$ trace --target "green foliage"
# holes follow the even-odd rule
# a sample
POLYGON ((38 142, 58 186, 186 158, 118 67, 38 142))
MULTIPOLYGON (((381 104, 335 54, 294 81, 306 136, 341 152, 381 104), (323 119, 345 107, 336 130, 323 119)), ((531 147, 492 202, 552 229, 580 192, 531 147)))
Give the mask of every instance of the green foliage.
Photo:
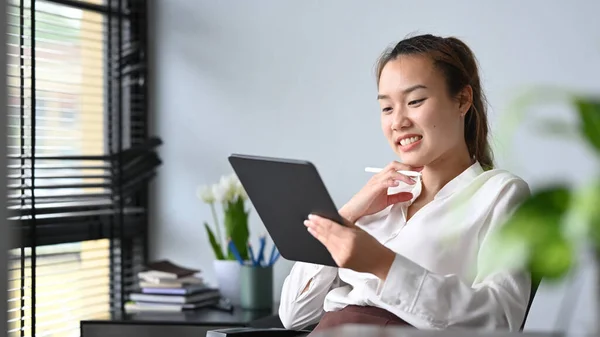
POLYGON ((204 224, 207 234, 210 243, 214 253, 217 260, 224 260, 225 258, 221 248, 220 244, 215 237, 215 235, 206 222, 204 224))
POLYGON ((591 239, 600 252, 600 179, 590 183, 574 193, 573 218, 568 228, 570 236, 576 240, 581 241, 591 239))
MULTIPOLYGON (((243 260, 249 260, 249 255, 247 246, 249 238, 248 217, 248 213, 245 209, 244 204, 244 199, 238 198, 233 201, 228 201, 225 203, 224 210, 225 214, 224 221, 225 230, 227 238, 232 240, 234 244, 243 260)), ((232 252, 228 250, 228 259, 234 259, 232 252)))
POLYGON ((596 99, 575 98, 574 103, 576 106, 581 120, 580 129, 581 133, 589 143, 598 153, 600 156, 600 101, 596 99))
POLYGON ((217 259, 236 260, 235 256, 230 250, 228 244, 229 240, 232 241, 243 260, 249 260, 249 254, 247 245, 249 238, 248 217, 249 213, 245 210, 245 202, 248 197, 241 183, 235 174, 223 175, 218 183, 209 185, 200 186, 197 191, 197 197, 210 206, 214 222, 215 228, 214 233, 205 222, 205 225, 211 246, 217 259), (224 224, 225 240, 221 240, 221 229, 215 206, 216 203, 220 204, 224 213, 224 224), (226 257, 221 247, 222 243, 226 248, 226 257))
MULTIPOLYGON (((558 279, 566 275, 574 264, 576 251, 583 244, 590 242, 597 252, 600 252, 600 173, 595 179, 581 188, 572 188, 565 186, 550 186, 534 192, 514 213, 499 233, 498 240, 500 244, 497 249, 504 250, 502 254, 513 255, 517 252, 526 252, 522 265, 528 269, 534 280, 547 279, 558 279)), ((579 119, 576 129, 578 138, 591 145, 600 160, 600 103, 599 99, 577 96, 570 96, 570 101, 576 109, 579 119)), ((561 136, 573 136, 573 127, 554 121, 550 123, 545 122, 545 130, 561 136)))
POLYGON ((566 187, 554 186, 536 192, 518 208, 502 229, 501 233, 507 240, 518 240, 524 243, 529 255, 526 265, 532 274, 533 278, 538 280, 542 277, 553 278, 560 277, 569 269, 573 258, 570 245, 563 235, 561 227, 561 220, 569 208, 571 196, 569 191, 566 187))
MULTIPOLYGON (((250 236, 248 222, 249 214, 245 208, 245 199, 237 196, 234 200, 224 201, 223 204, 224 217, 225 237, 226 242, 223 242, 226 248, 227 255, 224 254, 221 245, 221 240, 214 233, 206 222, 204 224, 210 244, 217 260, 237 260, 227 245, 228 240, 232 241, 243 260, 249 260, 249 254, 247 244, 250 236)), ((213 213, 215 218, 216 230, 218 234, 219 228, 215 213, 213 207, 213 213)), ((211 203, 211 208, 214 206, 211 203)))

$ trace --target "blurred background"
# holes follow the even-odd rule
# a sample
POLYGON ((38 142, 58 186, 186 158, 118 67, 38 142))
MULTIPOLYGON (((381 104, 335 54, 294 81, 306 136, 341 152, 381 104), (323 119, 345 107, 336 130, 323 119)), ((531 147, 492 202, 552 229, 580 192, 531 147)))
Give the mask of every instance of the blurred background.
MULTIPOLYGON (((573 122, 576 116, 569 105, 549 99, 547 103, 519 111, 518 99, 533 87, 544 86, 600 94, 600 2, 592 0, 560 1, 439 1, 431 2, 334 0, 326 1, 274 0, 252 1, 173 0, 123 1, 129 9, 144 10, 144 20, 110 18, 104 1, 34 1, 7 1, 7 41, 0 54, 7 57, 8 100, 7 105, 8 154, 9 204, 21 212, 10 218, 22 241, 14 240, 9 247, 8 329, 16 336, 29 318, 17 299, 38 287, 39 303, 49 305, 39 311, 38 325, 47 317, 47 335, 75 335, 81 319, 106 316, 114 300, 121 301, 126 291, 110 292, 115 283, 126 289, 127 277, 141 270, 141 261, 167 259, 201 270, 206 281, 216 282, 212 262, 214 258, 202 222, 212 219, 211 211, 197 196, 197 188, 232 172, 226 158, 231 152, 311 160, 317 167, 337 206, 342 206, 370 177, 362 170, 367 166, 381 167, 396 158, 381 132, 374 69, 378 57, 385 48, 411 34, 429 33, 461 38, 471 47, 479 61, 483 87, 488 97, 492 140, 497 166, 521 176, 534 189, 560 181, 580 187, 600 168, 590 149, 578 141, 540 135, 534 116, 573 122), (61 221, 58 232, 31 232, 30 214, 32 172, 39 176, 35 195, 60 204, 46 213, 87 212, 61 221), (103 184, 108 179, 120 179, 113 166, 117 157, 120 167, 128 163, 129 149, 146 159, 158 155, 162 166, 146 162, 126 172, 154 177, 127 187, 103 184), (31 12, 37 12, 37 80, 31 81, 31 45, 20 37, 31 33, 31 12), (30 98, 35 91, 36 125, 30 125, 31 105, 20 98, 30 98), (87 308, 76 315, 64 314, 67 302, 74 308, 87 308), (517 113, 518 123, 505 123, 507 116, 517 113), (153 137, 161 138, 163 144, 154 151, 153 137), (31 284, 32 269, 37 269, 38 282, 31 284), (45 164, 56 171, 37 171, 45 164), (116 261, 124 273, 113 273, 116 261), (36 155, 38 168, 28 166, 36 155), (82 197, 90 203, 82 207, 78 202, 82 197), (112 232, 117 222, 124 232, 112 232), (36 138, 36 146, 23 139, 36 138), (121 83, 112 79, 119 71, 121 83), (62 284, 69 279, 78 286, 62 284), (122 40, 113 35, 121 31, 122 40)), ((561 282, 543 282, 532 306, 526 329, 588 331, 596 318, 594 263, 584 257, 575 272, 561 282)), ((283 281, 293 263, 285 260, 275 264, 274 297, 278 299, 283 281)), ((266 231, 254 210, 250 214, 250 230, 253 240, 266 231)))

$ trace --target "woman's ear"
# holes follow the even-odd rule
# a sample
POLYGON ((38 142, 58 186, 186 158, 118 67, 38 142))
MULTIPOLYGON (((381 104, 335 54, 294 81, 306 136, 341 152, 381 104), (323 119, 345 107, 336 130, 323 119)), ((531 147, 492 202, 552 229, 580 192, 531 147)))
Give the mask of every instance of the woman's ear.
POLYGON ((473 103, 473 91, 472 86, 468 85, 463 88, 459 94, 459 108, 461 116, 464 117, 467 113, 471 107, 473 103))

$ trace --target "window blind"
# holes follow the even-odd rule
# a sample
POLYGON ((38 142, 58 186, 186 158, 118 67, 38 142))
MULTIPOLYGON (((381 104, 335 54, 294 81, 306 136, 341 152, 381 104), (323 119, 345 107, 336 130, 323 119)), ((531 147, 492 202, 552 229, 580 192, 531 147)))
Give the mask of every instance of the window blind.
MULTIPOLYGON (((7 251, 9 239, 7 226, 0 225, 0 289, 7 289, 7 257, 5 253, 7 251)), ((4 219, 7 217, 5 208, 6 202, 6 159, 0 163, 0 177, 3 177, 3 181, 0 185, 0 213, 0 219, 4 219)), ((0 158, 6 158, 6 111, 4 114, 0 114, 0 158)), ((1 65, 6 64, 6 45, 1 43, 0 44, 0 78, 6 78, 6 68, 2 67, 1 65)), ((6 81, 0 84, 0 108, 7 105, 6 101, 7 97, 6 81)), ((0 294, 5 296, 0 296, 0 312, 7 312, 7 297, 4 292, 0 294)), ((0 36, 6 36, 6 17, 0 16, 0 36)), ((4 319, 0 319, 0 331, 7 331, 7 324, 4 319)), ((6 13, 6 1, 0 2, 0 13, 6 13)))
POLYGON ((71 336, 79 330, 79 319, 108 317, 109 313, 110 293, 109 246, 108 239, 75 243, 44 246, 37 247, 35 251, 36 256, 35 263, 35 293, 32 287, 32 273, 33 269, 32 248, 18 249, 9 252, 8 305, 8 336, 33 335, 32 300, 35 295, 35 335, 46 336, 71 336))
POLYGON ((7 0, 7 66, 8 100, 7 108, 8 196, 9 228, 19 239, 9 252, 8 330, 10 336, 32 336, 36 335, 71 336, 78 334, 79 320, 123 313, 126 292, 134 285, 134 276, 143 266, 146 254, 147 206, 147 185, 161 163, 156 153, 161 139, 149 137, 147 132, 146 23, 146 1, 58 0, 7 0))

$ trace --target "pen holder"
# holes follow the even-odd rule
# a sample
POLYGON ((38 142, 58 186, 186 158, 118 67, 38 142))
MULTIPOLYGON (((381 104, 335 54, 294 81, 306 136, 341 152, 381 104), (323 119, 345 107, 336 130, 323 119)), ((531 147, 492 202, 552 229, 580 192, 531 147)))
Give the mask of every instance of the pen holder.
POLYGON ((257 310, 272 309, 273 303, 273 267, 271 266, 266 267, 245 265, 241 267, 240 278, 240 304, 243 309, 257 310))

